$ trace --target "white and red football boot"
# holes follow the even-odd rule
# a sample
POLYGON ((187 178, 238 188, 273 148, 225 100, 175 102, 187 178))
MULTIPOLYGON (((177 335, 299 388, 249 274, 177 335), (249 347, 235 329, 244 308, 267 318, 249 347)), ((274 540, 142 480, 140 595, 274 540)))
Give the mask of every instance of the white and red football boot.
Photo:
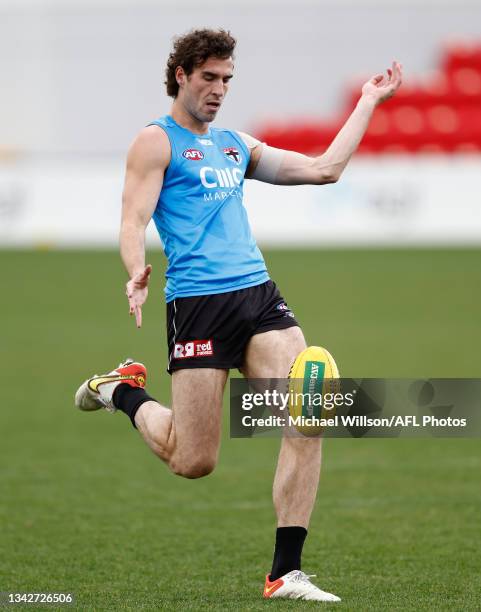
POLYGON ((104 408, 110 412, 114 412, 118 409, 114 406, 112 398, 114 391, 119 384, 127 384, 133 387, 144 388, 146 383, 147 373, 145 366, 143 364, 135 362, 131 359, 128 359, 111 372, 103 375, 95 375, 85 381, 78 389, 75 395, 75 406, 81 410, 88 411, 99 410, 97 409, 104 408))
POLYGON ((313 584, 309 579, 315 575, 308 575, 299 570, 294 570, 271 582, 269 574, 267 575, 263 594, 263 598, 277 598, 307 600, 329 602, 338 602, 342 600, 338 597, 330 593, 323 591, 313 584))

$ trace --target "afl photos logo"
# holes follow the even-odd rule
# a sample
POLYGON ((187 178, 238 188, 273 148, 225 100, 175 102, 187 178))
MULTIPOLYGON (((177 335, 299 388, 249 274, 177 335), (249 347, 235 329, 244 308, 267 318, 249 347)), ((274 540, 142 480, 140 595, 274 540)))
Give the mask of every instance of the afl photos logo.
POLYGON ((195 161, 199 161, 203 159, 204 155, 202 151, 195 149, 188 149, 183 151, 182 156, 187 159, 190 160, 195 161))
POLYGON ((227 158, 237 164, 240 164, 242 160, 241 156, 238 149, 234 147, 228 147, 223 149, 223 151, 227 158))

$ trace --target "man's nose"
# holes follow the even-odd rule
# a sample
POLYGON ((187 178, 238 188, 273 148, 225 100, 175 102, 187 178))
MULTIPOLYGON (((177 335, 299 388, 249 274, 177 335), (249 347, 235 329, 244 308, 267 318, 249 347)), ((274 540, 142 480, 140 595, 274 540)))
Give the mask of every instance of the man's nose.
POLYGON ((213 87, 213 93, 218 96, 223 96, 224 92, 224 84, 222 80, 219 80, 214 82, 213 87))

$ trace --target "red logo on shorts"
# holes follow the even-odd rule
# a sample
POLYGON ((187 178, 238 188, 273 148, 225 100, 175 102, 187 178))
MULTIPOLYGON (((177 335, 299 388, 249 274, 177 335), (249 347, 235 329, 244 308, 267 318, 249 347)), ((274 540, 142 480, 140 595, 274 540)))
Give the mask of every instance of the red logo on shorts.
POLYGON ((204 155, 202 151, 195 149, 188 149, 183 151, 182 156, 187 159, 191 160, 196 161, 202 160, 204 157, 204 155))
POLYGON ((214 355, 212 338, 208 340, 195 340, 184 342, 175 343, 174 347, 173 356, 174 359, 180 359, 196 357, 203 357, 214 355))

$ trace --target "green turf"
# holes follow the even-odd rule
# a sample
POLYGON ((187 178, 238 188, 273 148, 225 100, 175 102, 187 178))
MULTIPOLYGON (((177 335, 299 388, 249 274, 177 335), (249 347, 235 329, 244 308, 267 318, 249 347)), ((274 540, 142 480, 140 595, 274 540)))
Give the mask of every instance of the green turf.
MULTIPOLYGON (((79 382, 93 371, 104 371, 128 354, 144 360, 149 367, 151 394, 169 401, 169 378, 164 372, 166 362, 161 255, 151 253, 155 274, 149 301, 144 310, 144 327, 138 332, 128 315, 123 286, 125 278, 116 253, 0 252, 2 275, 2 377, 0 505, 0 591, 73 591, 77 610, 259 610, 319 608, 317 604, 260 600, 263 576, 270 568, 274 530, 270 491, 278 444, 277 439, 230 440, 225 433, 218 469, 206 479, 191 482, 172 476, 146 448, 123 415, 85 414, 73 410, 72 395, 79 382)), ((320 492, 305 550, 304 569, 319 575, 319 584, 343 597, 342 610, 480 610, 480 567, 481 445, 479 440, 330 440, 326 442, 320 492)), ((266 253, 270 270, 305 331, 309 343, 328 346, 346 376, 419 376, 480 377, 481 250, 372 251, 307 251, 266 253)))

